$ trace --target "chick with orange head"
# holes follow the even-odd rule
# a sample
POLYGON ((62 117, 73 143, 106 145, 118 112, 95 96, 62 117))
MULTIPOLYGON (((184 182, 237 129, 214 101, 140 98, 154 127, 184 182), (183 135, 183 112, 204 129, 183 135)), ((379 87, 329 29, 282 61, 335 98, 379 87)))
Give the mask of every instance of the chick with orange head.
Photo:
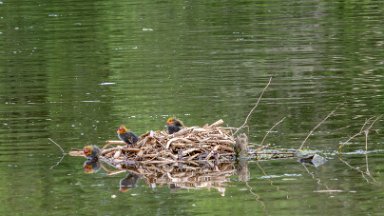
POLYGON ((173 117, 171 117, 167 119, 166 123, 167 129, 169 134, 173 134, 173 133, 177 132, 183 128, 184 126, 183 122, 173 117))
POLYGON ((122 125, 118 128, 117 132, 118 138, 128 145, 128 147, 135 145, 137 143, 138 139, 137 135, 136 135, 132 132, 127 129, 124 125, 122 125))
POLYGON ((84 147, 83 150, 84 155, 88 158, 86 159, 94 159, 98 158, 99 154, 100 156, 101 150, 95 145, 88 145, 84 147))

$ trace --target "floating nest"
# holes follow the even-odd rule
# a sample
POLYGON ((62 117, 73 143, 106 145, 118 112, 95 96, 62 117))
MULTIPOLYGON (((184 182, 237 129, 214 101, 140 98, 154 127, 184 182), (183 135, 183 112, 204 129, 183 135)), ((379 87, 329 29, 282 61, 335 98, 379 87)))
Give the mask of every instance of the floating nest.
MULTIPOLYGON (((111 140, 107 141, 98 154, 98 159, 118 169, 123 169, 128 166, 140 164, 169 164, 173 163, 186 164, 197 167, 205 163, 214 163, 216 164, 233 162, 237 158, 241 157, 249 159, 260 160, 291 158, 296 156, 295 151, 287 150, 271 150, 268 145, 260 146, 252 149, 248 147, 248 138, 245 134, 241 134, 235 137, 233 131, 238 128, 223 127, 224 121, 220 119, 212 124, 207 124, 202 127, 195 126, 191 127, 186 127, 172 135, 164 131, 151 131, 144 134, 139 137, 139 141, 132 147, 128 147, 123 141, 111 140)), ((76 156, 84 156, 83 151, 71 151, 69 155, 76 156)))
POLYGON ((173 134, 169 134, 164 131, 151 131, 140 136, 139 141, 132 147, 127 147, 122 141, 107 141, 107 144, 102 148, 99 158, 111 165, 117 168, 122 168, 126 165, 137 164, 158 164, 181 163, 198 166, 201 161, 219 163, 230 162, 234 160, 236 155, 235 148, 236 140, 232 134, 232 129, 225 127, 221 127, 223 120, 220 120, 210 125, 206 125, 202 127, 187 127, 173 134))
MULTIPOLYGON (((85 173, 92 173, 97 171, 102 168, 110 175, 118 174, 124 172, 128 172, 128 175, 120 181, 120 188, 133 187, 138 178, 143 179, 151 187, 158 185, 167 185, 171 188, 193 189, 206 188, 215 188, 223 195, 225 192, 224 184, 230 181, 230 176, 237 174, 240 181, 247 181, 249 174, 245 161, 239 161, 235 165, 234 161, 239 158, 244 158, 254 160, 266 160, 288 158, 296 157, 296 152, 288 150, 271 150, 268 145, 248 148, 248 138, 244 133, 234 137, 234 131, 238 128, 223 127, 224 121, 220 119, 212 124, 207 124, 202 127, 186 127, 172 135, 164 131, 151 131, 144 134, 139 137, 139 141, 132 147, 128 147, 124 142, 115 140, 109 140, 98 152, 97 157, 91 159, 89 158, 84 162, 83 166, 85 173), (111 166, 114 170, 109 170, 111 166)), ((82 150, 79 150, 68 153, 72 156, 85 156, 82 150)))
MULTIPOLYGON (((220 120, 212 124, 201 127, 186 127, 172 135, 164 131, 151 131, 141 135, 138 142, 134 146, 128 147, 123 141, 109 140, 101 149, 97 158, 89 159, 84 162, 83 166, 86 173, 92 173, 97 171, 102 168, 110 175, 118 174, 124 172, 128 172, 128 175, 120 181, 120 191, 126 191, 121 188, 134 187, 135 181, 139 178, 144 180, 150 187, 167 185, 172 189, 185 189, 214 188, 224 196, 225 190, 224 184, 230 181, 229 177, 237 173, 233 162, 238 154, 235 147, 239 140, 233 136, 233 128, 223 127, 224 121, 220 120), (111 171, 109 167, 114 168, 111 171)), ((83 152, 79 150, 70 152, 70 156, 84 156, 83 152)), ((241 146, 246 147, 245 142, 241 146)), ((247 140, 241 140, 242 143, 247 140)))

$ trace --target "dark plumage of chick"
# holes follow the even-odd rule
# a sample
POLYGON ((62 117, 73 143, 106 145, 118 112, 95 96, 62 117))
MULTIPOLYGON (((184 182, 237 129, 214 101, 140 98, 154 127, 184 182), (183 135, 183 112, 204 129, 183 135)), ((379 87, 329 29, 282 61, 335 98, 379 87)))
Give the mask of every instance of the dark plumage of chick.
POLYGON ((122 125, 118 128, 117 132, 117 136, 118 134, 119 139, 126 143, 128 146, 132 146, 136 144, 138 140, 138 138, 134 133, 130 131, 123 125, 122 125))
POLYGON ((168 118, 166 122, 167 128, 169 134, 173 134, 173 133, 177 132, 182 129, 183 126, 184 128, 184 124, 179 120, 173 117, 169 117, 171 118, 168 118))
POLYGON ((88 158, 86 159, 92 160, 97 159, 101 152, 101 151, 97 146, 93 145, 88 145, 84 147, 83 150, 84 155, 88 158))

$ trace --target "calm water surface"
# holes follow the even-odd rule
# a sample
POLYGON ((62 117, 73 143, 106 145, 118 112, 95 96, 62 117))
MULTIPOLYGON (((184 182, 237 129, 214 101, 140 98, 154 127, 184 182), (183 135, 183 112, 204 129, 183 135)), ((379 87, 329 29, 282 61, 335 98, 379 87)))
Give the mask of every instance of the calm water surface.
POLYGON ((382 215, 384 193, 383 178, 383 119, 376 122, 369 134, 367 155, 364 136, 359 136, 344 148, 343 162, 335 152, 341 143, 360 130, 366 119, 383 114, 384 100, 384 33, 383 29, 384 2, 372 0, 362 1, 284 0, 262 1, 87 1, 0 0, 0 215, 292 215, 382 215), (240 126, 271 76, 274 78, 249 122, 249 136, 252 143, 260 143, 267 131, 282 117, 287 119, 271 132, 266 141, 275 147, 298 148, 312 128, 337 107, 334 115, 321 125, 307 141, 309 148, 322 151, 329 161, 321 167, 305 166, 294 160, 285 160, 250 162, 247 167, 250 174, 250 180, 245 182, 237 175, 231 176, 222 191, 204 188, 185 190, 159 186, 153 189, 141 178, 136 187, 125 193, 119 192, 119 182, 126 174, 108 176, 102 171, 95 174, 84 174, 82 167, 84 159, 66 156, 59 166, 50 169, 60 158, 61 152, 48 138, 55 140, 67 151, 91 143, 102 145, 106 139, 115 139, 115 129, 122 122, 139 134, 151 129, 162 129, 166 118, 175 115, 189 125, 202 125, 222 118, 229 126, 240 126), (366 170, 367 160, 372 178, 364 178, 360 172, 366 170))

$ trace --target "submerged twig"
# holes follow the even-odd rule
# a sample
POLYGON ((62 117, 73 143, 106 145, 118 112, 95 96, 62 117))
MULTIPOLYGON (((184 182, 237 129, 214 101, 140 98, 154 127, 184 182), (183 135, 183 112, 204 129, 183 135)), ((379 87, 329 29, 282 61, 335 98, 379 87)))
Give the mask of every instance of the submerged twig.
POLYGON ((48 138, 48 140, 55 144, 61 151, 62 152, 62 156, 58 162, 54 165, 49 168, 52 169, 60 164, 64 158, 66 154, 62 147, 52 139, 50 138, 48 138))
MULTIPOLYGON (((369 163, 367 150, 366 149, 365 157, 366 167, 366 171, 367 175, 371 176, 371 173, 369 169, 369 163)), ((367 136, 366 138, 366 144, 367 142, 367 136)), ((373 178, 372 176, 371 178, 373 178)), ((367 147, 367 144, 366 145, 367 147)))
MULTIPOLYGON (((368 139, 369 129, 372 127, 370 127, 368 128, 365 130, 364 129, 365 141, 365 155, 366 167, 366 171, 367 175, 371 176, 370 169, 369 171, 368 155, 368 139)), ((372 126, 372 124, 370 125, 372 126)))
MULTIPOLYGON (((249 180, 248 178, 245 182, 245 186, 247 187, 249 192, 254 196, 255 196, 257 202, 259 202, 265 212, 266 213, 267 213, 267 209, 265 203, 266 202, 263 202, 260 196, 260 195, 255 192, 254 191, 253 186, 252 188, 249 184, 249 180)), ((248 168, 247 167, 247 172, 249 172, 248 168)), ((248 163, 247 161, 244 162, 248 163)))
POLYGON ((239 131, 245 127, 248 121, 248 120, 253 112, 257 107, 264 93, 270 84, 272 79, 272 77, 270 77, 269 81, 262 91, 261 92, 259 97, 256 103, 247 116, 244 122, 234 133, 234 135, 238 133, 239 131))
POLYGON ((52 169, 59 165, 61 163, 65 156, 65 154, 63 154, 59 161, 54 165, 49 168, 52 169))
MULTIPOLYGON (((279 186, 274 184, 272 180, 272 178, 268 178, 267 180, 269 181, 270 185, 276 188, 276 191, 282 192, 286 192, 286 196, 288 199, 289 195, 287 191, 281 190, 279 186)), ((268 175, 265 170, 260 164, 257 160, 256 163, 257 166, 264 176, 268 176, 268 175)))
MULTIPOLYGON (((374 121, 364 130, 365 140, 365 153, 366 167, 366 171, 367 175, 371 176, 370 169, 369 171, 368 155, 368 135, 370 130, 375 123, 377 121, 383 116, 381 115, 377 117, 376 117, 374 121)), ((371 178, 373 178, 372 176, 371 178)))
POLYGON ((285 120, 286 117, 283 117, 283 118, 273 125, 267 132, 263 138, 260 144, 261 145, 263 145, 264 142, 269 133, 278 125, 285 120))
POLYGON ((260 195, 259 195, 252 190, 254 189, 250 186, 248 181, 246 182, 245 183, 246 187, 247 187, 249 192, 254 196, 255 196, 257 202, 259 202, 262 207, 262 209, 263 209, 265 213, 267 213, 267 209, 264 201, 262 201, 260 195))
POLYGON ((370 180, 366 177, 370 177, 368 178, 372 179, 373 182, 377 182, 376 181, 370 174, 363 171, 358 167, 354 167, 348 163, 348 162, 344 160, 339 156, 338 159, 342 162, 347 166, 352 169, 360 173, 362 176, 367 182, 368 183, 370 183, 370 180))
POLYGON ((331 115, 333 115, 337 108, 336 108, 333 110, 320 122, 312 129, 304 140, 299 148, 299 150, 302 150, 303 146, 304 148, 305 143, 307 140, 319 126, 325 122, 331 115))
POLYGON ((326 192, 330 192, 330 193, 334 191, 335 190, 330 190, 328 186, 324 183, 325 184, 321 183, 321 179, 320 178, 315 176, 316 175, 309 171, 309 170, 305 164, 306 163, 301 163, 301 164, 304 168, 308 174, 309 175, 313 178, 311 179, 314 179, 317 184, 318 185, 322 187, 323 185, 326 189, 327 190, 322 190, 320 191, 326 192))
MULTIPOLYGON (((264 176, 268 176, 268 175, 265 171, 265 169, 261 167, 260 163, 257 161, 256 160, 256 164, 257 166, 260 170, 264 176)), ((275 186, 277 190, 278 191, 280 191, 280 187, 278 186, 276 186, 274 185, 272 180, 270 177, 268 180, 271 186, 275 186)))

